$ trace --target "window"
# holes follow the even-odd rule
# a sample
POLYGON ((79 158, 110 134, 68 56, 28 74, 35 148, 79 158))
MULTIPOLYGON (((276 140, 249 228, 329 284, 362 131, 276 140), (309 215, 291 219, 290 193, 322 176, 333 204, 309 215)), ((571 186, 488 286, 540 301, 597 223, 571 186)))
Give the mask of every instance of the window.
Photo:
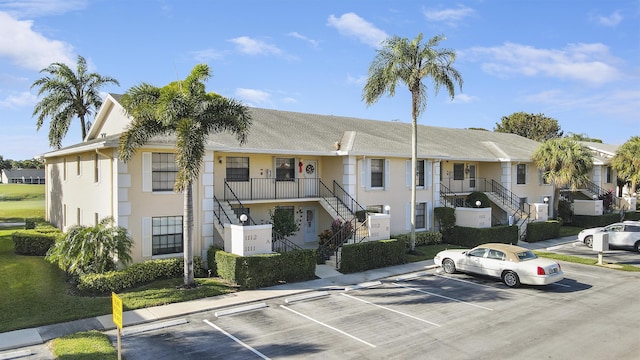
POLYGON ((454 176, 454 180, 464 180, 464 164, 460 163, 455 163, 453 166, 454 176))
POLYGON ((98 165, 99 163, 98 154, 94 154, 94 182, 98 182, 99 180, 99 170, 98 172, 99 167, 98 165))
POLYGON ((295 177, 295 158, 276 158, 276 164, 275 162, 276 170, 276 181, 286 181, 288 180, 292 182, 295 177))
POLYGON ((607 166, 606 169, 606 183, 612 183, 612 170, 611 166, 607 166))
POLYGON ((249 157, 226 157, 226 181, 249 181, 249 157))
POLYGON ((415 220, 415 225, 416 229, 426 229, 426 203, 417 203, 416 205, 415 220))
POLYGON ((64 158, 63 163, 63 180, 65 180, 66 182, 67 176, 67 160, 68 159, 64 158))
POLYGON ((96 226, 99 224, 99 215, 98 213, 94 213, 94 222, 96 226))
POLYGON ((484 256, 486 249, 484 248, 477 248, 470 251, 469 251, 468 255, 474 257, 484 257, 484 256))
POLYGON ((167 217, 152 217, 152 255, 157 255, 179 253, 183 251, 183 223, 182 216, 171 216, 167 217))
POLYGON ((81 224, 81 209, 79 208, 77 208, 77 215, 76 224, 79 225, 81 224))
POLYGON ((383 205, 367 205, 366 208, 366 212, 371 213, 383 213, 383 209, 384 209, 383 205))
POLYGON ((424 187, 425 185, 425 161, 423 160, 418 160, 416 164, 416 186, 419 186, 424 187))
POLYGON ((490 249, 488 254, 487 257, 487 258, 491 259, 500 260, 505 260, 506 255, 502 252, 497 250, 490 249))
POLYGON ((76 169, 77 175, 80 175, 81 173, 81 158, 82 157, 78 156, 76 158, 76 169))
POLYGON ((177 166, 175 156, 173 153, 152 153, 152 191, 173 191, 177 173, 177 166))
POLYGON ((516 183, 519 184, 526 184, 526 164, 517 164, 516 169, 516 173, 517 179, 516 183))
POLYGON ((371 159, 371 187, 380 188, 384 187, 384 173, 385 175, 384 166, 384 159, 371 159))

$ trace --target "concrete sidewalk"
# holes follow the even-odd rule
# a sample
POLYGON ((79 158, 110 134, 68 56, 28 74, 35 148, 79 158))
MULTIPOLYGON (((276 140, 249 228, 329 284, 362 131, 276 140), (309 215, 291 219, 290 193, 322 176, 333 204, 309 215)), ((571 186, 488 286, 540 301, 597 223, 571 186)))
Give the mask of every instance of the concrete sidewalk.
MULTIPOLYGON (((169 319, 190 314, 260 301, 318 290, 338 289, 357 284, 430 269, 434 267, 433 260, 428 260, 349 274, 342 274, 328 267, 321 265, 317 266, 316 273, 320 278, 308 281, 281 285, 253 290, 240 291, 236 293, 184 302, 152 307, 124 312, 123 317, 124 333, 127 327, 169 319)), ((33 354, 27 347, 41 345, 52 339, 78 332, 93 330, 105 331, 115 329, 115 325, 112 321, 112 314, 34 328, 17 330, 0 334, 0 360, 16 358, 33 354), (10 349, 19 349, 9 352, 5 351, 10 349)), ((564 238, 555 239, 532 243, 520 242, 518 245, 534 250, 547 248, 562 244, 576 241, 576 236, 564 238)))

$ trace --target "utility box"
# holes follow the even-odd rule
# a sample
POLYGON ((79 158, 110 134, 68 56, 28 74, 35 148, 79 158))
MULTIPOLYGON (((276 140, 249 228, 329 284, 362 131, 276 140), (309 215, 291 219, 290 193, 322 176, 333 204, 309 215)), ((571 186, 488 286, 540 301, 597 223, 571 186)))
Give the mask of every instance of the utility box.
POLYGON ((603 251, 607 251, 609 250, 608 237, 608 233, 604 232, 599 232, 601 233, 595 233, 593 236, 593 250, 596 251, 602 252, 603 251))

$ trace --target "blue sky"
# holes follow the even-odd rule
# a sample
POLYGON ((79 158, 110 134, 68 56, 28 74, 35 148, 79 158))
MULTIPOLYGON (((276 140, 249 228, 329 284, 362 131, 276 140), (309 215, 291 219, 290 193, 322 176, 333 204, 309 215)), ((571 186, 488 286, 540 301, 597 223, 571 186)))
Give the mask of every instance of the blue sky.
MULTIPOLYGON (((419 124, 461 128, 475 127, 493 130, 502 117, 516 112, 541 113, 557 120, 565 133, 585 134, 612 144, 621 144, 640 131, 640 0, 518 0, 404 1, 292 0, 218 1, 122 0, 0 0, 0 153, 5 159, 24 160, 48 151, 48 123, 37 132, 32 111, 38 99, 31 84, 42 75, 39 71, 54 62, 64 62, 74 66, 78 55, 86 57, 91 71, 114 77, 121 85, 103 88, 105 92, 122 93, 143 81, 159 87, 187 75, 197 63, 207 63, 214 72, 207 89, 256 107, 394 121, 410 122, 410 95, 402 84, 393 98, 385 96, 369 107, 362 100, 362 91, 370 65, 383 38, 394 35, 411 39, 423 32, 425 39, 441 33, 448 39, 440 45, 458 52, 455 66, 461 73, 465 83, 452 102, 443 88, 436 97, 430 81, 427 108, 419 120, 419 124)), ((81 142, 78 123, 70 129, 63 146, 81 142)))

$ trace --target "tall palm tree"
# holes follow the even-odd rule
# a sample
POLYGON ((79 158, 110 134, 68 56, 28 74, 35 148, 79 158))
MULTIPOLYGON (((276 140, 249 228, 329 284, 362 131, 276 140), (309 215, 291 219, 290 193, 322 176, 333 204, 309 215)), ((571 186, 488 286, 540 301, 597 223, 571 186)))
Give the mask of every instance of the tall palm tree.
POLYGON ((82 56, 78 56, 76 73, 67 65, 63 63, 53 63, 39 72, 49 74, 37 80, 32 84, 30 88, 39 87, 38 96, 45 94, 41 101, 36 104, 32 116, 37 116, 37 131, 41 128, 46 117, 50 117, 50 127, 48 137, 51 148, 59 149, 63 139, 66 135, 73 118, 77 117, 80 122, 83 141, 87 136, 87 128, 91 126, 86 117, 95 113, 102 103, 99 91, 104 85, 111 84, 119 85, 118 81, 112 77, 102 76, 96 73, 87 73, 87 66, 86 61, 82 56))
POLYGON ((613 169, 616 170, 618 176, 626 181, 630 182, 629 194, 635 192, 637 186, 640 182, 640 136, 633 136, 626 142, 617 149, 616 154, 613 158, 611 164, 613 169))
POLYGON ((378 51, 368 71, 368 79, 363 90, 363 100, 369 105, 374 104, 384 93, 394 97, 397 82, 405 83, 411 93, 412 103, 412 139, 411 162, 412 175, 411 196, 411 225, 410 250, 415 251, 415 237, 417 146, 417 119, 425 109, 427 104, 427 86, 423 83, 424 78, 431 77, 436 96, 440 87, 445 87, 453 100, 455 93, 455 85, 458 84, 461 90, 463 82, 461 75, 452 65, 455 61, 456 55, 453 50, 435 48, 446 38, 441 35, 435 36, 425 43, 421 43, 423 36, 421 32, 415 39, 411 40, 394 36, 386 39, 378 51))
POLYGON ((554 186, 553 209, 553 214, 557 214, 561 188, 568 186, 573 190, 584 185, 589 179, 589 173, 593 166, 593 160, 592 155, 588 148, 570 138, 555 138, 542 142, 531 157, 537 167, 543 171, 543 179, 554 186))
POLYGON ((226 132, 234 134, 240 143, 245 143, 251 123, 251 115, 249 109, 237 101, 212 93, 207 93, 203 82, 210 78, 210 68, 203 63, 195 66, 188 77, 183 81, 173 82, 161 88, 143 83, 128 90, 121 99, 121 103, 126 111, 133 119, 120 139, 119 150, 119 158, 126 162, 131 159, 136 150, 158 135, 176 135, 175 151, 178 168, 174 191, 183 193, 184 199, 183 243, 184 247, 184 286, 189 287, 194 286, 192 237, 193 221, 193 204, 192 185, 198 178, 202 164, 208 137, 211 133, 226 132))

